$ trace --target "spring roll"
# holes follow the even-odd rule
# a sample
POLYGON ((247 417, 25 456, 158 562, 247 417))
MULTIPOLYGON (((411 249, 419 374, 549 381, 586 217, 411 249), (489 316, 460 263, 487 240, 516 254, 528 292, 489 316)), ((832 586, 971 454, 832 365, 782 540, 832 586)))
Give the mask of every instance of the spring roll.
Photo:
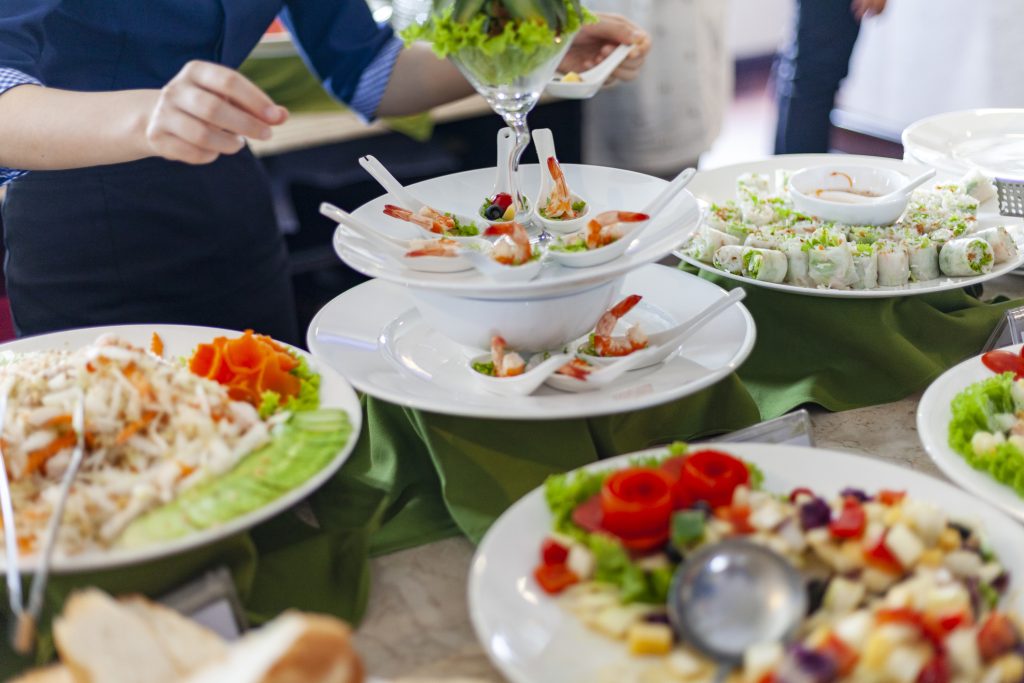
POLYGON ((787 271, 785 282, 793 285, 810 287, 815 285, 809 275, 809 265, 808 250, 804 250, 804 240, 797 238, 793 238, 784 242, 781 248, 787 259, 787 271))
POLYGON ((738 245, 740 241, 735 237, 706 225, 694 239, 688 251, 691 256, 705 263, 713 263, 715 253, 723 246, 730 245, 738 245))
POLYGON ((722 247, 715 253, 714 260, 714 266, 719 269, 730 273, 737 274, 742 273, 743 267, 743 254, 745 247, 737 245, 727 245, 722 247))
POLYGON ((910 278, 909 257, 907 247, 903 243, 890 240, 883 240, 876 243, 878 286, 905 286, 910 278))
POLYGON ((940 276, 938 260, 938 248, 927 236, 905 241, 907 249, 910 272, 910 280, 919 282, 936 279, 940 276))
POLYGON ((787 258, 782 252, 770 249, 762 249, 751 247, 745 247, 742 255, 743 269, 743 274, 753 279, 766 282, 779 283, 784 281, 787 269, 787 258))
POLYGON ((973 197, 983 203, 993 198, 997 195, 997 190, 993 180, 977 169, 971 169, 959 182, 965 193, 973 197))
POLYGON ((746 222, 756 226, 762 226, 767 225, 775 221, 776 217, 775 207, 762 199, 751 197, 749 201, 743 202, 741 206, 743 220, 746 222))
POLYGON ((997 264, 1009 261, 1016 261, 1019 253, 1017 245, 1015 241, 1006 228, 1002 226, 997 226, 976 232, 973 236, 985 239, 991 246, 993 250, 994 262, 997 264))
POLYGON ((751 173, 745 173, 738 177, 736 183, 737 191, 740 196, 746 193, 751 193, 759 197, 766 196, 770 191, 770 179, 767 174, 751 173))
POLYGON ((722 231, 726 231, 726 227, 731 223, 741 219, 741 212, 735 202, 730 201, 723 205, 715 204, 711 204, 708 209, 707 218, 707 225, 715 229, 722 231))
POLYGON ((849 246, 845 242, 834 246, 826 246, 819 244, 810 247, 808 254, 808 261, 809 275, 814 285, 834 289, 845 289, 854 283, 856 276, 851 253, 849 246))
POLYGON ((943 274, 953 277, 973 276, 991 272, 994 261, 993 247, 984 239, 976 236, 953 239, 944 245, 939 254, 939 265, 943 274))
POLYGON ((856 280, 852 283, 853 289, 874 289, 878 284, 878 257, 874 245, 870 243, 850 245, 856 280))

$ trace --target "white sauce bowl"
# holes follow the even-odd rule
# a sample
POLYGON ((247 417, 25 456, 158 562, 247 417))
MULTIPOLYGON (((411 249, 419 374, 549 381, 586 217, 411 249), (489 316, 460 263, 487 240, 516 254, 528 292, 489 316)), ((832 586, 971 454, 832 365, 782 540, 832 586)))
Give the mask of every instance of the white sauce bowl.
POLYGON ((907 176, 897 171, 862 165, 831 164, 805 168, 793 174, 790 180, 790 194, 795 210, 820 219, 851 225, 888 225, 894 223, 905 210, 909 198, 906 194, 884 202, 851 203, 826 199, 816 196, 818 190, 846 191, 851 189, 859 193, 869 193, 878 197, 889 194, 905 186, 909 180, 907 176))

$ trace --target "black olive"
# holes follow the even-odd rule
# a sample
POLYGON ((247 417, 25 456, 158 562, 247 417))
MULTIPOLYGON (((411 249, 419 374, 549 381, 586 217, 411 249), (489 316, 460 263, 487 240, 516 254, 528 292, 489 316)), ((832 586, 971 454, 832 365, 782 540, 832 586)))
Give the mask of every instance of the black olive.
POLYGON ((670 562, 674 564, 678 564, 682 562, 684 558, 683 554, 670 542, 665 546, 664 551, 670 562))
POLYGON ((960 536, 962 541, 966 541, 972 534, 972 530, 967 527, 960 524, 954 522, 950 522, 949 525, 952 528, 957 531, 960 536))
POLYGON ((500 206, 496 204, 490 204, 485 211, 485 217, 489 220, 495 221, 501 219, 504 213, 500 206))

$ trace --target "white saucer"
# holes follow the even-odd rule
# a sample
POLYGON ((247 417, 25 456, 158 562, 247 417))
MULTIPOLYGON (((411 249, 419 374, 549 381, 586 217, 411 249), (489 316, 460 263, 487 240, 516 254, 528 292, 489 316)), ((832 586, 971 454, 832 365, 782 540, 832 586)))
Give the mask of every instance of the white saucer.
MULTIPOLYGON (((335 233, 334 250, 346 264, 365 275, 408 286, 455 295, 487 299, 515 299, 577 291, 608 281, 639 266, 659 260, 684 241, 699 226, 701 215, 696 200, 685 189, 651 222, 637 240, 630 240, 624 255, 593 267, 574 268, 548 262, 536 279, 526 282, 496 282, 474 270, 461 273, 427 273, 397 267, 387 260, 373 256, 376 250, 364 238, 335 233)), ((567 164, 562 167, 572 191, 589 198, 592 216, 609 209, 640 211, 663 190, 667 181, 631 171, 594 166, 567 164)), ((493 186, 494 168, 487 168, 443 176, 409 186, 408 191, 439 210, 473 214, 493 186)), ((415 228, 383 215, 383 206, 395 200, 389 195, 383 195, 352 212, 354 217, 382 232, 400 238, 417 237, 415 228)), ((535 164, 521 166, 520 173, 523 191, 531 195, 540 184, 540 168, 535 164)))
MULTIPOLYGON (((571 419, 632 411, 658 405, 696 392, 720 380, 739 367, 753 348, 755 333, 754 321, 742 304, 731 308, 685 342, 680 353, 661 365, 631 372, 602 390, 583 395, 564 393, 544 386, 531 396, 519 397, 488 395, 474 381, 466 360, 480 352, 457 345, 421 322, 404 287, 377 280, 354 287, 331 301, 314 318, 307 333, 307 344, 317 360, 337 370, 362 392, 393 403, 432 412, 469 417, 504 419, 571 419)), ((670 320, 686 320, 726 292, 710 283, 667 266, 648 265, 627 274, 621 292, 642 294, 647 308, 670 320)))

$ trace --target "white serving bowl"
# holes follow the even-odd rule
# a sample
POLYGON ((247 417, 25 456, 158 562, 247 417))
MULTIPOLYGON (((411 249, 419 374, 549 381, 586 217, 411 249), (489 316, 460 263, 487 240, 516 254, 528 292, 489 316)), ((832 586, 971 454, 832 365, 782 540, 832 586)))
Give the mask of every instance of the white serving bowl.
POLYGON ((907 184, 909 178, 899 171, 866 165, 828 164, 801 169, 790 177, 790 194, 795 210, 825 220, 851 225, 888 225, 894 223, 905 210, 909 197, 905 194, 884 202, 849 203, 820 198, 815 193, 819 190, 851 190, 850 180, 853 181, 852 189, 858 192, 869 193, 879 197, 896 191, 907 184))
POLYGON ((501 300, 461 297, 415 288, 407 289, 422 317, 433 329, 459 344, 483 351, 489 350, 492 338, 496 333, 504 337, 510 350, 529 353, 560 349, 568 343, 590 332, 602 314, 613 305, 619 295, 623 279, 619 277, 597 285, 557 296, 526 299, 501 300))

